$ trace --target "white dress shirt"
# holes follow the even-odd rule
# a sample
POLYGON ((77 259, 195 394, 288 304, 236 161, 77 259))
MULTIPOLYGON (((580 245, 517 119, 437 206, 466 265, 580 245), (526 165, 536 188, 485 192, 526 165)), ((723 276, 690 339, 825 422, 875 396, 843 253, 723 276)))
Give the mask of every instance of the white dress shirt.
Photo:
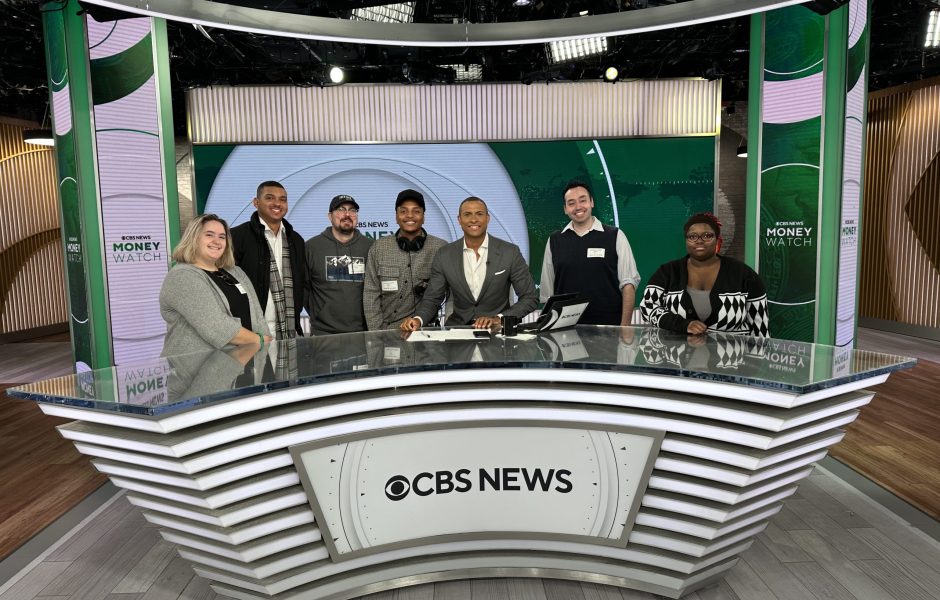
POLYGON ((485 279, 488 254, 488 244, 489 238, 487 233, 482 244, 477 251, 468 247, 464 237, 463 258, 464 274, 473 298, 477 300, 481 291, 485 279))

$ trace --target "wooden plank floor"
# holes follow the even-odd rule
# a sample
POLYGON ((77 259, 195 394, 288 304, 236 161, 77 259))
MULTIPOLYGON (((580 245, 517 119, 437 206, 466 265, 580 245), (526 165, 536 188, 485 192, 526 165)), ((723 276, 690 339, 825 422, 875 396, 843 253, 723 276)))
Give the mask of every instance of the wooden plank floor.
MULTIPOLYGON (((800 488, 727 576, 716 584, 685 596, 685 600, 940 600, 940 545, 825 471, 817 470, 800 488)), ((218 597, 192 569, 124 497, 121 493, 86 524, 65 536, 17 580, 0 589, 0 600, 210 600, 218 597)), ((545 579, 479 579, 421 585, 369 595, 361 600, 654 600, 655 595, 594 584, 545 579)))
POLYGON ((936 520, 940 520, 940 343, 870 330, 859 329, 859 348, 918 357, 918 365, 913 369, 892 374, 887 382, 875 388, 876 394, 871 403, 863 408, 857 420, 848 427, 846 437, 829 454, 921 510, 936 520))
POLYGON ((71 352, 68 334, 61 334, 38 341, 0 345, 0 499, 0 559, 5 557, 72 508, 106 481, 85 458, 78 453, 72 444, 61 437, 54 427, 69 421, 45 416, 34 402, 10 398, 2 390, 26 382, 31 382, 71 373, 71 352))

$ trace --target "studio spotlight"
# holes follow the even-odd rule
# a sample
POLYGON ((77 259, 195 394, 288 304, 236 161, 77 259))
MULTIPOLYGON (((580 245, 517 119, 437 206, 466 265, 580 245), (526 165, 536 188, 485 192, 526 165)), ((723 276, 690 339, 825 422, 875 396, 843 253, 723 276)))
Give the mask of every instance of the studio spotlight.
POLYGON ((611 66, 606 69, 604 73, 604 78, 609 82, 613 83, 618 79, 619 75, 618 68, 611 66))
POLYGON ((329 70, 329 75, 331 82, 335 84, 341 84, 344 80, 344 72, 340 67, 334 66, 329 70))

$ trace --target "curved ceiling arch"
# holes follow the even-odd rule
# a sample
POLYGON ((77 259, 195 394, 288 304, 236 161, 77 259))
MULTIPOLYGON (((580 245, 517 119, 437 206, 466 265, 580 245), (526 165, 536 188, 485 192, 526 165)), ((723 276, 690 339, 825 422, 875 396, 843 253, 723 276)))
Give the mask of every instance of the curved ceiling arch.
POLYGON ((802 3, 807 0, 695 0, 640 10, 551 20, 490 23, 441 24, 437 23, 381 23, 292 14, 245 7, 206 0, 85 0, 89 3, 136 14, 201 25, 268 35, 362 44, 439 47, 493 46, 543 43, 555 40, 600 36, 625 35, 693 25, 742 16, 802 3))

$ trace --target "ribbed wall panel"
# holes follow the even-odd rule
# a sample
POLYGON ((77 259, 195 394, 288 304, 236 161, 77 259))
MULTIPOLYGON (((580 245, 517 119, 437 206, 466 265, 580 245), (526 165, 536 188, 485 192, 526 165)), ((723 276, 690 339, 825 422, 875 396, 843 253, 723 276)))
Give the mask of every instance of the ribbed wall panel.
POLYGON ((624 81, 613 85, 601 82, 560 83, 524 85, 516 83, 423 86, 413 85, 349 85, 321 88, 266 86, 213 87, 187 91, 192 143, 242 143, 448 142, 658 136, 717 135, 721 81, 685 79, 673 80, 624 81))
POLYGON ((865 172, 862 249, 859 307, 860 316, 929 328, 940 328, 940 183, 940 79, 872 93, 869 102, 868 139, 865 172))
POLYGON ((67 321, 64 281, 63 253, 61 249, 54 155, 52 149, 23 143, 23 125, 0 122, 0 335, 60 323, 67 321))

